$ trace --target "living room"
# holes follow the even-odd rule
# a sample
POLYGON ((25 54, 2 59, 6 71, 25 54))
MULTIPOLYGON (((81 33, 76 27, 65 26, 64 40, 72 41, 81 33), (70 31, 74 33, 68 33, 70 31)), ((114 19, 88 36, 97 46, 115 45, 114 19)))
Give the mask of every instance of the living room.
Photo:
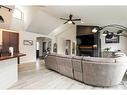
MULTIPOLYGON (((1 17, 0 29, 2 34, 1 35, 0 44, 3 49, 1 49, 1 63, 5 63, 6 60, 6 65, 10 65, 9 62, 16 63, 13 67, 4 68, 10 70, 6 75, 5 80, 2 81, 1 89, 44 89, 48 88, 57 89, 68 89, 66 88, 75 89, 126 89, 127 85, 126 80, 127 82, 125 71, 126 73, 126 66, 127 42, 127 27, 126 23, 127 15, 123 10, 127 9, 127 6, 82 6, 11 6, 1 5, 0 9, 1 17), (6 31, 7 33, 8 31, 11 36, 13 32, 19 34, 16 37, 18 42, 15 40, 9 42, 9 45, 4 45, 4 37, 10 40, 12 36, 7 37, 6 31), (38 41, 43 38, 50 39, 47 43, 46 47, 47 46, 45 50, 43 48, 42 41, 38 41), (10 80, 7 79, 12 71, 11 74, 15 77, 10 80), (47 51, 45 55, 42 59, 42 51, 47 51), (9 51, 10 56, 6 56, 6 54, 3 54, 9 51), (18 43, 17 47, 15 47, 14 43, 18 43), (37 56, 39 50, 39 60, 37 56), (117 59, 117 57, 122 57, 122 59, 117 59), (84 63, 89 60, 89 64, 84 63), (18 53, 18 56, 12 53, 18 53), (9 61, 9 59, 13 59, 14 58, 16 59, 9 61), (9 85, 4 82, 8 82, 10 83, 9 85), (65 64, 69 62, 69 66, 65 64), (36 43, 39 42, 39 47, 36 43), (96 64, 90 63, 91 61, 96 64), (51 70, 57 70, 55 72, 51 70), (44 76, 40 75, 44 73, 44 76), (93 65, 92 67, 88 65, 93 65), (94 73, 96 75, 91 75, 94 73), (11 43, 11 47, 9 46, 11 43), (79 63, 80 65, 78 69, 79 63), (46 61, 47 63, 43 62, 46 61), (11 70, 14 69, 15 71, 11 70)), ((4 73, 1 77, 5 76, 4 73)))

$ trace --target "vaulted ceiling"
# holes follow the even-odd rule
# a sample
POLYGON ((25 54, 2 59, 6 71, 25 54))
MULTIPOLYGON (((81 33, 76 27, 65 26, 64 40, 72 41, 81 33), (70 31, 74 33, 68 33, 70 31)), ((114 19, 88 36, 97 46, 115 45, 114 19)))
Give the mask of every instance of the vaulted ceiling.
MULTIPOLYGON (((24 28, 26 31, 38 33, 47 35, 51 33, 57 28, 62 26, 64 22, 58 18, 64 17, 62 18, 68 17, 69 14, 73 14, 74 16, 74 18, 81 18, 84 23, 83 24, 84 25, 96 25, 103 26, 109 24, 118 24, 122 25, 127 26, 127 14, 126 9, 127 11, 127 6, 23 6, 19 7, 22 11, 24 15, 24 28)), ((81 22, 77 22, 78 25, 82 24, 82 23, 81 22)))
MULTIPOLYGON (((127 18, 127 14, 126 9, 127 11, 127 6, 51 6, 47 7, 49 6, 45 7, 44 6, 43 10, 48 13, 52 15, 57 18, 63 17, 67 17, 70 13, 74 15, 75 17, 80 18, 83 20, 85 25, 99 25, 103 26, 101 25, 114 24, 114 23, 119 24, 126 25, 127 27, 127 21, 126 23, 127 18)), ((80 24, 79 22, 78 24, 80 24)))
MULTIPOLYGON (((65 17, 67 18, 69 14, 73 14, 75 18, 81 18, 84 23, 82 24, 85 25, 97 25, 101 26, 109 24, 120 24, 126 26, 127 26, 127 16, 126 9, 127 11, 127 6, 36 6, 38 11, 38 14, 36 11, 36 15, 33 19, 31 23, 28 28, 31 31, 39 32, 47 34, 51 32, 57 27, 61 26, 61 25, 65 22, 59 19, 61 17, 65 17), (42 31, 39 31, 40 30, 42 31)), ((81 22, 77 22, 77 24, 81 24, 81 22)))

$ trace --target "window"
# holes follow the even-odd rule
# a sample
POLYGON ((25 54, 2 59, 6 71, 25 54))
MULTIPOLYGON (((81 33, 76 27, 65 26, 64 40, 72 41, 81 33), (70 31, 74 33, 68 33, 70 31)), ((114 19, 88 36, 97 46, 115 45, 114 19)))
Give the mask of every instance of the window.
POLYGON ((39 42, 37 42, 36 45, 37 45, 36 50, 39 50, 39 42))
POLYGON ((15 8, 13 13, 13 17, 21 20, 23 19, 22 12, 23 11, 18 10, 20 9, 15 8))

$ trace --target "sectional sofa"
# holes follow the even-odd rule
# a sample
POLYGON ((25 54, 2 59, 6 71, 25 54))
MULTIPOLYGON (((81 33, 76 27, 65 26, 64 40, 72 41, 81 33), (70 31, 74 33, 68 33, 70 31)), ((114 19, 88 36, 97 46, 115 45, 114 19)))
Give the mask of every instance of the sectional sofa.
POLYGON ((71 78, 82 82, 86 84, 97 86, 105 87, 117 85, 117 84, 121 83, 123 77, 126 71, 127 67, 127 57, 111 58, 104 58, 94 57, 76 56, 54 54, 50 54, 45 60, 45 63, 47 68, 55 71, 61 74, 71 78))

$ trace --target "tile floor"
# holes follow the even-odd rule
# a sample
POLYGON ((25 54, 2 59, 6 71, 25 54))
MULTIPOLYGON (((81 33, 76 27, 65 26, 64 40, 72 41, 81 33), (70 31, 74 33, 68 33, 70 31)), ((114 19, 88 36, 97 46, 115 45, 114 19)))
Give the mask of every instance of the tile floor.
POLYGON ((109 89, 119 89, 123 90, 127 89, 127 75, 124 76, 123 80, 119 85, 111 87, 106 88, 102 87, 95 87, 88 85, 85 84, 69 78, 67 77, 50 70, 46 69, 45 65, 43 60, 39 60, 35 63, 20 64, 18 67, 19 73, 19 80, 11 87, 8 89, 36 89, 34 90, 39 89, 85 89, 89 90, 90 89, 95 90, 100 89, 98 90, 109 89))

